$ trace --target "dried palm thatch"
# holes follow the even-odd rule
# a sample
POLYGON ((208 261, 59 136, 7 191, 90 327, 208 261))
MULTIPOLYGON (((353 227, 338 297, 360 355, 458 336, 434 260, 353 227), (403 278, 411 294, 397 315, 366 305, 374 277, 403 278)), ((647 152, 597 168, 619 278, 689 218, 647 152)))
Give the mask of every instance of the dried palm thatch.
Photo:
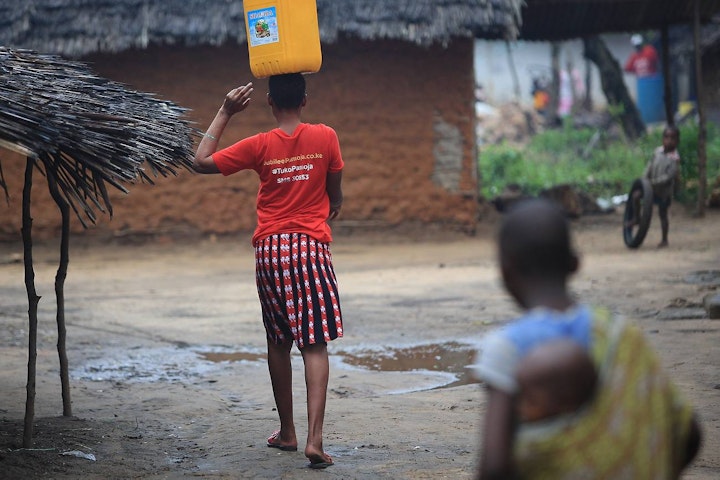
POLYGON ((143 180, 152 182, 152 177, 174 175, 182 168, 190 168, 193 154, 193 136, 195 132, 183 117, 187 110, 169 102, 160 100, 150 94, 130 90, 121 84, 96 76, 85 64, 50 55, 44 55, 26 50, 16 50, 0 47, 0 146, 19 152, 34 160, 40 170, 53 176, 61 192, 84 226, 96 220, 96 211, 113 213, 107 190, 108 184, 123 192, 127 192, 126 184, 143 180))
POLYGON ((440 0, 391 0, 387 1, 367 0, 317 0, 318 14, 323 40, 331 42, 341 35, 349 35, 366 40, 385 39, 399 39, 423 45, 435 43, 447 44, 455 37, 476 37, 480 38, 512 40, 517 37, 522 0, 482 0, 462 1, 440 0))
MULTIPOLYGON (((246 39, 242 0, 4 0, 0 5, 0 45, 28 48, 39 51, 77 57, 96 52, 117 52, 133 48, 144 48, 151 44, 216 45, 232 41, 243 43, 246 39)), ((316 0, 322 42, 332 43, 341 35, 366 39, 394 39, 425 45, 433 43, 447 44, 453 37, 475 37, 489 39, 514 39, 518 31, 523 0, 316 0)))

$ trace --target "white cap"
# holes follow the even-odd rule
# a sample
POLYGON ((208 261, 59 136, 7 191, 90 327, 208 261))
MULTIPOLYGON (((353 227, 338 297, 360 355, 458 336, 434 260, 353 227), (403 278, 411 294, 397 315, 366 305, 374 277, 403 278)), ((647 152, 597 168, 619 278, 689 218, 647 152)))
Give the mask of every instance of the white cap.
POLYGON ((635 34, 631 36, 631 43, 635 46, 637 46, 642 45, 643 41, 643 39, 641 35, 639 34, 635 34))

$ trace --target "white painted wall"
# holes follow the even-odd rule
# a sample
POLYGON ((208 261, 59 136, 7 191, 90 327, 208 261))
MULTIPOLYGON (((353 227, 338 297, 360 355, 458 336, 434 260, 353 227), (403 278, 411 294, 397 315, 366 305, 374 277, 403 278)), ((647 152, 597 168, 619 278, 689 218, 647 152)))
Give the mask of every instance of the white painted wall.
MULTIPOLYGON (((476 83, 482 84, 488 104, 495 105, 506 103, 514 100, 514 85, 505 42, 497 41, 475 40, 475 67, 476 83)), ((523 105, 532 106, 531 84, 533 73, 544 71, 549 77, 551 65, 551 48, 549 42, 534 42, 520 41, 511 44, 511 51, 518 77, 520 90, 520 101, 523 105)), ((583 56, 582 40, 562 42, 560 59, 562 68, 570 60, 584 78, 585 74, 586 62, 583 56)), ((626 60, 633 50, 629 34, 602 35, 604 40, 622 68, 626 60)), ((597 108, 601 108, 607 104, 602 91, 598 71, 594 64, 589 63, 592 73, 592 95, 593 105, 597 108)), ((634 99, 636 94, 636 80, 633 75, 624 74, 629 93, 634 99)))

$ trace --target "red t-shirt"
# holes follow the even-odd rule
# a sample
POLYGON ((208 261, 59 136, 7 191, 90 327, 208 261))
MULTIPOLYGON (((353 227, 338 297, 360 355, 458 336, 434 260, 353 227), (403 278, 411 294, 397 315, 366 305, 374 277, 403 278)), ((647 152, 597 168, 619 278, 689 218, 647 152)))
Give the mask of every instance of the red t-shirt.
POLYGON ((625 71, 634 73, 639 77, 643 77, 655 75, 658 70, 658 56, 655 48, 650 45, 646 45, 638 52, 634 52, 628 59, 624 67, 625 71))
POLYGON ((252 238, 253 243, 270 235, 282 233, 306 233, 322 243, 332 241, 330 228, 326 221, 329 214, 329 198, 326 191, 326 173, 341 171, 344 165, 336 132, 326 125, 301 123, 290 136, 278 129, 249 137, 213 154, 212 159, 223 175, 229 175, 241 170, 252 169, 258 173, 260 180, 257 202, 258 223, 252 238))

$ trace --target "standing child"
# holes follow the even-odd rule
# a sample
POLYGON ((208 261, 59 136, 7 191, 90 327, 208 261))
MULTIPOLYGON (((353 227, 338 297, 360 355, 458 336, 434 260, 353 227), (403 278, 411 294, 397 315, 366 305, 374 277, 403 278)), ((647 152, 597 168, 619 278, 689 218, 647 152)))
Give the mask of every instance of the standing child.
MULTIPOLYGON (((658 212, 661 223, 662 238, 657 248, 668 247, 669 219, 669 208, 672 202, 672 197, 675 191, 675 183, 679 181, 679 172, 680 158, 677 149, 679 142, 679 129, 675 126, 671 125, 664 128, 662 140, 662 145, 656 148, 650 161, 646 166, 643 177, 648 179, 652 186, 653 192, 653 202, 658 208, 658 212)), ((639 202, 642 191, 636 190, 633 194, 634 212, 639 212, 640 208, 639 202)), ((635 218, 630 221, 629 226, 637 224, 639 219, 635 218)))
POLYGON ((281 427, 267 439, 267 446, 286 451, 296 451, 298 444, 293 417, 291 351, 294 341, 303 356, 307 394, 308 434, 304 452, 312 468, 326 468, 334 463, 324 450, 322 437, 329 371, 327 343, 343 335, 338 289, 330 252, 331 230, 327 222, 337 216, 342 204, 341 176, 343 164, 336 132, 326 125, 301 123, 301 112, 306 103, 306 83, 301 73, 270 76, 267 101, 277 122, 277 129, 246 138, 225 149, 217 151, 218 142, 230 118, 248 107, 253 90, 251 82, 230 91, 199 145, 194 159, 194 169, 200 173, 220 173, 228 175, 244 170, 254 170, 259 174, 260 186, 257 197, 257 225, 252 240, 255 249, 257 286, 267 338, 268 366, 281 427))
POLYGON ((525 312, 523 316, 487 336, 474 369, 477 377, 486 384, 487 398, 478 479, 546 479, 573 478, 596 479, 675 479, 699 449, 700 433, 692 411, 663 372, 656 356, 638 328, 611 315, 607 310, 577 303, 566 288, 569 278, 580 265, 571 245, 569 228, 565 217, 555 205, 545 200, 531 200, 517 205, 504 219, 499 234, 499 258, 503 282, 508 292, 525 312))

